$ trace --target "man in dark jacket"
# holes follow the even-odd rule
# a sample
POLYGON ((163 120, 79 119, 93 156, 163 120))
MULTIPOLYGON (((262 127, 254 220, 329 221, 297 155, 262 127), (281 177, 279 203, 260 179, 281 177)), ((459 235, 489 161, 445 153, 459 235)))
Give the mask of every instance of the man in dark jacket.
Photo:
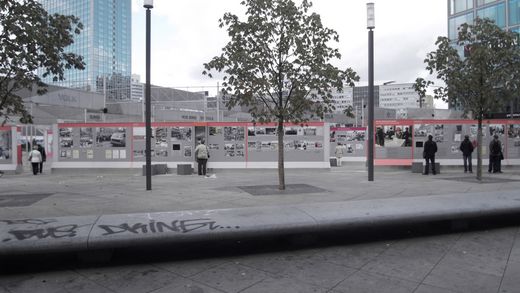
POLYGON ((488 172, 491 173, 491 172, 496 173, 502 173, 501 168, 501 160, 503 159, 502 146, 502 145, 499 139, 498 140, 498 135, 495 134, 494 137, 489 146, 489 163, 488 172))
POLYGON ((464 139, 461 143, 459 148, 463 155, 464 171, 466 174, 468 170, 468 168, 470 173, 472 173, 472 153, 474 149, 473 146, 472 142, 469 140, 469 136, 467 135, 466 134, 464 139), (469 164, 469 169, 468 167, 469 164))
POLYGON ((41 174, 43 171, 43 164, 46 160, 46 155, 45 148, 40 144, 38 144, 38 150, 41 154, 42 158, 41 162, 39 164, 39 173, 41 174))
POLYGON ((427 175, 429 174, 429 170, 430 164, 431 162, 432 174, 436 176, 435 163, 435 154, 437 151, 437 146, 436 142, 433 141, 433 137, 434 136, 430 135, 428 137, 428 141, 425 142, 424 147, 423 156, 426 161, 425 172, 422 174, 427 175))

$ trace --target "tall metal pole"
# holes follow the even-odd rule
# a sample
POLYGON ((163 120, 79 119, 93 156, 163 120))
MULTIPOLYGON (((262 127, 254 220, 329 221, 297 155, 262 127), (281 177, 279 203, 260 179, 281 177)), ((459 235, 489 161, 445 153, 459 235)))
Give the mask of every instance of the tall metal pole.
POLYGON ((367 28, 369 29, 368 36, 369 40, 368 41, 368 68, 369 74, 368 91, 368 150, 367 155, 368 177, 368 181, 374 181, 374 52, 373 29, 375 28, 374 3, 367 3, 367 28))
POLYGON ((369 31, 369 52, 368 56, 369 62, 369 80, 368 87, 369 85, 368 94, 368 181, 374 181, 374 74, 373 69, 374 71, 373 40, 373 31, 371 28, 369 31))
POLYGON ((151 171, 151 96, 150 73, 150 54, 151 32, 151 11, 149 7, 146 10, 146 75, 145 96, 146 102, 146 121, 145 125, 146 131, 145 136, 146 134, 146 190, 152 190, 151 171))

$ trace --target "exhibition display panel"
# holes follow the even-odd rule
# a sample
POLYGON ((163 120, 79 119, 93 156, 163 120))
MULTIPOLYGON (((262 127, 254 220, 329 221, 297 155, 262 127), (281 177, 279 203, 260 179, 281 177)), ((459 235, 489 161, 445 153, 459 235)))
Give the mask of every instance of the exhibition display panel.
POLYGON ((19 127, 11 126, 0 126, 0 171, 5 172, 15 172, 17 173, 22 171, 22 150, 17 138, 21 136, 20 134, 21 130, 19 127))
MULTIPOLYGON (((277 127, 275 123, 263 124, 232 122, 152 122, 152 163, 165 163, 170 168, 176 168, 177 164, 195 164, 194 150, 200 139, 204 138, 210 153, 209 168, 277 168, 278 148, 277 127)), ((145 160, 145 127, 143 123, 65 123, 54 125, 53 133, 57 133, 58 137, 54 141, 54 149, 58 149, 58 155, 54 157, 52 168, 141 168, 145 160)), ((285 166, 289 168, 328 168, 329 127, 321 121, 299 125, 289 124, 284 125, 284 142, 285 166)))
MULTIPOLYGON (((423 161, 423 145, 431 134, 438 147, 435 159, 443 165, 460 165, 462 156, 459 147, 465 135, 469 136, 471 142, 476 146, 478 121, 465 119, 453 120, 379 120, 375 121, 375 165, 398 165, 409 166, 413 162, 423 161)), ((498 120, 483 120, 483 130, 482 150, 483 160, 486 165, 489 153, 488 146, 496 133, 503 145, 504 160, 503 165, 520 165, 520 120, 506 119, 498 120)), ((338 142, 342 143, 347 151, 342 160, 346 161, 364 160, 365 154, 361 152, 356 152, 361 137, 360 133, 365 128, 345 128, 331 127, 331 139, 330 157, 334 156, 334 148, 338 142)), ((477 155, 475 151, 472 158, 476 162, 477 155)))

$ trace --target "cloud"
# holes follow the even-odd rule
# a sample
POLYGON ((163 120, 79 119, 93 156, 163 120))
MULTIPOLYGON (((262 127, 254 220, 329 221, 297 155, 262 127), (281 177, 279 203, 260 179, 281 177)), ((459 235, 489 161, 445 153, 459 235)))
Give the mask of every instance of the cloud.
MULTIPOLYGON (((165 86, 214 86, 218 80, 201 75, 203 68, 202 64, 209 61, 212 57, 220 54, 222 47, 230 40, 224 28, 218 28, 218 21, 226 11, 243 16, 244 9, 239 0, 199 0, 185 1, 155 0, 152 15, 152 83, 165 86)), ((380 0, 375 2, 376 27, 374 31, 375 37, 375 79, 381 81, 412 82, 417 76, 426 77, 424 60, 426 53, 433 50, 436 37, 447 33, 447 1, 431 0, 380 0)), ((313 0, 314 6, 311 10, 321 15, 324 25, 337 31, 340 37, 340 42, 333 45, 339 48, 343 58, 334 63, 341 68, 351 67, 361 75, 361 83, 367 83, 368 59, 366 19, 366 0, 313 0)), ((132 0, 133 22, 133 72, 144 76, 144 30, 145 26, 142 0, 132 0)))

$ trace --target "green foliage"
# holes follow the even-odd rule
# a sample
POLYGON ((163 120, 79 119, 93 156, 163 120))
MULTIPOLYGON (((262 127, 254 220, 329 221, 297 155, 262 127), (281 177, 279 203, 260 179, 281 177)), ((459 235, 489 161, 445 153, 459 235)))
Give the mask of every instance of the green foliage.
POLYGON ((428 86, 435 84, 433 82, 428 80, 428 81, 422 78, 417 78, 415 82, 412 87, 416 91, 419 96, 421 108, 422 108, 422 105, 426 96, 426 93, 428 86))
MULTIPOLYGON (((490 20, 477 18, 474 24, 464 24, 459 27, 458 39, 452 43, 447 37, 439 37, 436 43, 438 50, 428 53, 425 62, 431 74, 436 73, 436 77, 443 81, 445 85, 434 90, 435 97, 449 103, 453 106, 461 106, 466 113, 471 112, 478 121, 477 144, 477 179, 481 181, 482 173, 482 122, 484 114, 498 110, 505 106, 511 98, 519 96, 520 70, 520 50, 517 37, 515 33, 504 31, 490 20), (464 56, 460 56, 454 45, 464 48, 464 56)), ((419 80, 417 84, 418 89, 425 85, 419 80)))
POLYGON ((24 107, 23 100, 17 93, 22 90, 36 91, 39 95, 45 93, 46 86, 37 75, 37 69, 43 70, 43 76, 52 76, 55 81, 64 79, 64 70, 73 68, 78 69, 84 69, 84 64, 81 56, 65 52, 64 48, 73 43, 73 36, 80 33, 83 27, 76 16, 66 16, 57 14, 49 15, 37 0, 1 0, 0 5, 0 60, 0 116, 3 125, 14 116, 20 116, 20 123, 32 123, 32 117, 24 107))
POLYGON ((436 77, 444 82, 445 86, 434 89, 435 97, 443 100, 453 105, 462 106, 465 111, 471 111, 477 119, 481 119, 485 113, 498 110, 506 104, 511 97, 518 95, 520 71, 520 49, 516 41, 516 36, 513 32, 504 31, 490 20, 476 18, 474 25, 464 24, 459 27, 458 39, 455 44, 469 49, 469 56, 464 57, 459 55, 452 42, 446 37, 439 37, 436 43, 438 47, 436 51, 430 52, 425 60, 427 67, 431 74, 436 73, 436 77))
POLYGON ((351 68, 340 70, 331 64, 330 60, 342 58, 338 50, 328 45, 333 42, 338 42, 338 35, 334 30, 324 27, 318 14, 308 12, 312 5, 308 0, 302 0, 298 7, 292 0, 245 0, 240 3, 246 7, 246 21, 242 21, 235 15, 227 12, 220 21, 220 27, 227 27, 228 34, 231 39, 223 49, 223 53, 204 65, 205 69, 203 73, 212 77, 211 70, 224 73, 222 94, 228 97, 227 106, 231 108, 238 105, 248 108, 253 120, 261 123, 273 121, 278 122, 278 159, 279 189, 285 190, 283 140, 283 122, 303 123, 316 115, 320 117, 335 109, 332 98, 332 90, 342 91, 344 83, 352 87, 359 78, 351 68))
POLYGON ((245 23, 235 15, 227 12, 220 21, 220 27, 226 27, 231 40, 223 49, 223 53, 204 65, 205 69, 203 73, 211 76, 211 70, 225 73, 222 93, 230 97, 227 106, 231 108, 237 105, 246 106, 255 121, 262 122, 275 121, 279 122, 290 121, 296 123, 305 122, 314 115, 321 117, 325 114, 334 110, 331 93, 333 89, 342 90, 344 82, 350 86, 360 78, 352 69, 340 70, 329 63, 333 59, 341 59, 338 49, 329 47, 330 42, 338 42, 338 35, 334 30, 324 27, 318 14, 308 12, 312 5, 309 1, 303 0, 300 6, 289 0, 245 0, 240 3, 247 7, 245 23))

